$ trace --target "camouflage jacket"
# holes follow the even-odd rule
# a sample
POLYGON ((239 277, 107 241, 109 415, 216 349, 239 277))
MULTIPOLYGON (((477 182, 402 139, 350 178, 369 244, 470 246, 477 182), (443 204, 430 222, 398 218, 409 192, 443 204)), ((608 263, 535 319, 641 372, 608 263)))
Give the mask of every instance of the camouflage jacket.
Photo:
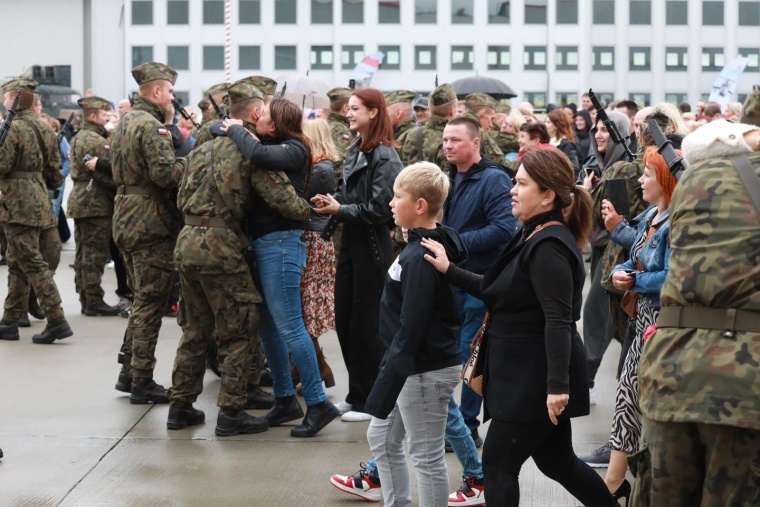
POLYGON ((406 139, 402 148, 400 157, 404 167, 420 161, 428 161, 437 164, 444 172, 450 166, 443 151, 443 132, 448 120, 441 117, 431 114, 427 122, 423 125, 409 131, 406 135, 406 139), (423 157, 419 157, 419 147, 420 145, 418 132, 422 132, 422 151, 423 157))
POLYGON ((504 154, 519 152, 520 148, 517 135, 499 131, 497 130, 490 130, 486 133, 491 137, 504 154))
POLYGON ((60 153, 54 132, 39 116, 29 109, 23 109, 18 112, 0 152, 0 189, 4 197, 0 207, 0 223, 25 225, 45 229, 56 225, 56 220, 48 193, 48 188, 54 189, 63 185, 63 177, 60 171, 61 163, 60 153), (40 173, 40 179, 25 179, 10 177, 12 172, 40 173), (35 129, 26 122, 34 123, 42 138, 45 147, 40 147, 35 129))
MULTIPOLYGON (((178 205, 184 215, 219 217, 219 212, 209 185, 209 174, 207 170, 207 152, 211 150, 214 182, 227 207, 241 226, 254 199, 262 199, 273 209, 287 218, 301 221, 308 220, 311 210, 308 202, 298 196, 289 179, 282 171, 273 171, 258 167, 244 157, 233 141, 226 137, 219 137, 193 150, 188 160, 188 167, 180 183, 178 205)), ((176 266, 205 274, 238 273, 247 273, 249 268, 243 257, 238 238, 231 229, 220 227, 205 227, 185 225, 179 235, 175 249, 176 266)), ((253 125, 247 123, 243 126, 253 132, 253 125)))
POLYGON ((209 121, 201 125, 200 129, 196 129, 196 133, 192 136, 195 138, 195 147, 199 146, 213 139, 213 137, 210 131, 211 126, 215 124, 217 120, 209 121))
POLYGON ((610 179, 626 179, 630 212, 630 217, 636 217, 650 206, 643 200, 641 186, 638 181, 644 171, 643 154, 639 154, 632 162, 618 161, 603 172, 599 184, 590 192, 593 200, 593 223, 594 231, 591 242, 592 246, 605 246, 609 239, 609 235, 604 226, 604 221, 601 214, 602 201, 607 198, 606 181, 610 179))
MULTIPOLYGON (((676 187, 670 204, 671 222, 670 240, 671 244, 670 270, 661 292, 662 307, 670 306, 736 309, 760 312, 760 221, 743 183, 729 158, 715 158, 694 164, 686 171, 676 187)), ((640 370, 640 405, 646 417, 660 421, 718 424, 760 430, 760 333, 736 332, 730 337, 723 336, 723 331, 691 328, 660 328, 643 349, 640 370)), ((760 177, 760 152, 747 155, 760 177)))
POLYGON ((409 132, 414 132, 416 125, 415 121, 410 119, 410 120, 394 125, 394 136, 397 146, 397 152, 401 157, 401 151, 404 144, 408 136, 409 132))
POLYGON ((113 232, 115 242, 120 248, 129 252, 145 248, 158 243, 174 241, 176 227, 178 227, 176 209, 171 210, 170 196, 177 186, 186 165, 186 159, 175 157, 171 135, 163 125, 164 115, 158 106, 137 96, 133 110, 125 114, 113 134, 112 144, 113 176, 117 186, 125 185, 146 187, 151 184, 160 189, 166 198, 160 202, 152 196, 132 194, 115 196, 113 232))
POLYGON ((334 166, 336 181, 336 188, 339 188, 342 183, 342 178, 344 162, 347 156, 349 147, 354 139, 349 128, 349 123, 346 117, 331 111, 328 116, 327 121, 330 128, 332 138, 337 150, 338 160, 335 161, 334 166))
POLYGON ((74 185, 68 199, 67 215, 72 218, 112 217, 116 187, 112 175, 99 170, 89 171, 82 160, 88 154, 101 160, 110 161, 110 144, 106 138, 107 132, 103 126, 89 122, 85 122, 83 127, 72 141, 70 154, 71 166, 71 171, 70 175, 74 185))
MULTIPOLYGON (((499 147, 495 140, 489 135, 489 133, 482 128, 480 128, 481 140, 481 153, 483 153, 490 159, 499 165, 504 166, 504 152, 499 147)), ((480 120, 474 112, 467 112, 462 116, 471 119, 480 125, 480 120)))

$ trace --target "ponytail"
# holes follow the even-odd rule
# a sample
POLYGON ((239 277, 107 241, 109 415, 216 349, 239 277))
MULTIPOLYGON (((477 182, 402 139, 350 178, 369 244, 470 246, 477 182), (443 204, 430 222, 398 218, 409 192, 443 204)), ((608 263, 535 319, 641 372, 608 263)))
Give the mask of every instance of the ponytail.
POLYGON ((580 249, 584 249, 591 235, 592 227, 592 200, 588 190, 581 186, 574 186, 571 192, 572 197, 570 205, 563 210, 567 226, 570 230, 575 238, 577 244, 580 249))

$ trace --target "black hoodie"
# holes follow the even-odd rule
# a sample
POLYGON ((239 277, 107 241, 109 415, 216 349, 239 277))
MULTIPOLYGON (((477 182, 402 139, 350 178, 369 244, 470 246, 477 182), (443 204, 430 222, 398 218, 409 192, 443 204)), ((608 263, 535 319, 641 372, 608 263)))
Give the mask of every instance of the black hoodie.
POLYGON ((379 320, 379 335, 386 351, 376 380, 365 405, 365 411, 384 420, 393 409, 406 380, 409 376, 461 364, 459 340, 459 317, 453 289, 446 280, 423 256, 430 252, 421 245, 422 237, 430 238, 444 245, 449 260, 455 264, 466 260, 467 254, 463 242, 457 233, 449 227, 437 225, 436 229, 414 229, 409 232, 409 243, 388 270, 381 302, 379 320))

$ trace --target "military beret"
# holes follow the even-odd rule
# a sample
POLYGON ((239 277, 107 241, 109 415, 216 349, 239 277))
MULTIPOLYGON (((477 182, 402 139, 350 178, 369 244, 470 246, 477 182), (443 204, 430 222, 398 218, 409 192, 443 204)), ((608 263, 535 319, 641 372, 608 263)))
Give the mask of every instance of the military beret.
POLYGON ((448 83, 444 83, 433 90, 429 95, 429 106, 432 107, 449 103, 456 100, 456 93, 452 85, 448 83))
POLYGON ((264 100, 264 95, 262 91, 251 83, 249 79, 245 78, 230 85, 227 89, 230 103, 235 104, 246 100, 258 98, 259 99, 264 100))
POLYGON ((107 110, 110 106, 110 102, 105 99, 95 96, 85 97, 78 100, 78 105, 83 109, 100 109, 107 110))
POLYGON ((743 106, 741 121, 741 123, 750 124, 760 126, 760 84, 755 84, 753 87, 752 93, 748 94, 743 106))
POLYGON ((390 105, 398 103, 412 103, 416 97, 416 93, 408 90, 394 90, 385 94, 386 105, 390 105))
POLYGON ((343 87, 338 87, 330 90, 327 93, 331 103, 344 99, 348 99, 353 94, 353 90, 349 88, 343 87))
POLYGON ((22 91, 34 92, 38 84, 36 81, 28 79, 22 78, 15 78, 9 81, 8 81, 2 85, 3 91, 5 93, 15 90, 22 91))
POLYGON ((166 80, 173 84, 175 84, 177 76, 177 72, 171 67, 165 64, 158 62, 149 62, 140 65, 132 69, 131 73, 138 85, 140 85, 155 80, 166 80))
POLYGON ((210 95, 215 97, 218 95, 226 95, 229 83, 219 83, 208 88, 204 94, 206 98, 210 95))
POLYGON ((472 110, 473 108, 485 106, 491 108, 495 110, 498 105, 495 99, 488 95, 483 93, 473 93, 465 96, 465 103, 468 109, 472 110))
POLYGON ((423 109, 429 109, 428 102, 429 104, 428 98, 423 96, 416 98, 413 103, 413 108, 416 109, 420 108, 423 109))
POLYGON ((243 79, 243 80, 248 82, 260 90, 265 95, 274 95, 277 86, 277 82, 270 78, 263 76, 250 76, 243 79))

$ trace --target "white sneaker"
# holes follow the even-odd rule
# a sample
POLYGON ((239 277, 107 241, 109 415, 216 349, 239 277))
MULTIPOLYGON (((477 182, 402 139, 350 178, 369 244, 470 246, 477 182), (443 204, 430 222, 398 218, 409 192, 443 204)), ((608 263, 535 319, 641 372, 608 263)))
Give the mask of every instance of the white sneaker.
POLYGON ((110 269, 114 269, 114 261, 112 260, 106 264, 106 268, 110 269))
POLYGON ((590 405, 596 405, 597 403, 596 395, 594 386, 593 387, 589 389, 589 401, 590 405))
POLYGON ((344 401, 340 402, 334 405, 339 411, 341 415, 351 411, 352 409, 352 404, 350 404, 344 401))
POLYGON ((357 422, 368 421, 372 419, 371 415, 366 413, 354 411, 349 411, 341 416, 341 420, 347 422, 357 422))

